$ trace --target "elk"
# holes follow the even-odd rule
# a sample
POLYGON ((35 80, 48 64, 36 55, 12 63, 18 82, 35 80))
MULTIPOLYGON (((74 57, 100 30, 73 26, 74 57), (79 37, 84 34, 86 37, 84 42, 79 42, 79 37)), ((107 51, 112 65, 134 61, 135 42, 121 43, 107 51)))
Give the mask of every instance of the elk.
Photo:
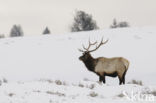
POLYGON ((88 70, 95 73, 99 76, 99 81, 104 83, 105 85, 105 76, 116 77, 118 76, 119 80, 119 85, 123 84, 121 83, 125 84, 125 76, 129 66, 129 61, 126 59, 122 57, 118 57, 108 58, 105 57, 93 58, 90 53, 95 51, 102 45, 106 44, 109 41, 107 40, 103 42, 103 37, 101 41, 98 45, 97 45, 97 41, 93 43, 92 44, 89 39, 89 45, 87 48, 83 45, 83 49, 85 50, 79 49, 79 51, 83 53, 83 55, 79 57, 79 60, 83 62, 88 70), (96 43, 96 48, 92 50, 89 50, 92 45, 93 47, 96 43))

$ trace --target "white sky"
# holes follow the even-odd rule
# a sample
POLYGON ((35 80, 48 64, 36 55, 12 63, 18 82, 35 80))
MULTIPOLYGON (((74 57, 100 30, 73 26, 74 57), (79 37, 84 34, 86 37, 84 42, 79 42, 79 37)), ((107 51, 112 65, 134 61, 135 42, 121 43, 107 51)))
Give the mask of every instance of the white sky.
POLYGON ((144 26, 156 26, 156 0, 0 0, 0 34, 9 34, 11 28, 13 24, 20 24, 23 28, 25 34, 28 35, 34 34, 37 35, 42 33, 43 29, 47 26, 48 26, 52 33, 61 33, 70 32, 69 28, 72 23, 73 18, 75 9, 76 10, 83 10, 90 14, 92 14, 94 19, 97 21, 97 25, 101 28, 100 29, 108 28, 112 22, 114 17, 115 18, 120 21, 128 21, 132 27, 133 26, 137 27, 144 26))

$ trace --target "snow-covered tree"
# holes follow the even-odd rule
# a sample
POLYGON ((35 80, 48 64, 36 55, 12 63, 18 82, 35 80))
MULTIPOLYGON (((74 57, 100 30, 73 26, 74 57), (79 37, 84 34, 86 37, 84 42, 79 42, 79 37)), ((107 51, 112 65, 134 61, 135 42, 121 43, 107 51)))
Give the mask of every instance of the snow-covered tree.
POLYGON ((23 36, 23 34, 24 34, 22 29, 20 25, 13 25, 13 26, 10 33, 10 37, 12 37, 23 36))
POLYGON ((115 18, 113 21, 113 24, 109 27, 112 28, 118 28, 129 27, 129 23, 125 21, 117 22, 115 18))
POLYGON ((74 18, 74 23, 73 23, 71 28, 71 32, 86 31, 98 29, 98 27, 95 20, 92 19, 92 15, 88 14, 83 11, 76 11, 76 16, 74 18))
POLYGON ((43 34, 50 34, 51 33, 49 29, 48 28, 47 26, 43 32, 43 34))
POLYGON ((113 24, 109 27, 113 28, 117 28, 118 27, 116 19, 114 19, 113 22, 113 24))
POLYGON ((118 27, 122 28, 125 27, 129 27, 129 26, 128 22, 124 21, 123 22, 119 22, 118 27))

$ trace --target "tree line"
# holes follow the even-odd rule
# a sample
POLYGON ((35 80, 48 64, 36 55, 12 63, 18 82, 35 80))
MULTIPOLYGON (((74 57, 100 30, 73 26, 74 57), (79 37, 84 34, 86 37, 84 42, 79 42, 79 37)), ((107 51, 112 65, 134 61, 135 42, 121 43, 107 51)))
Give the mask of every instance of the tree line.
MULTIPOLYGON (((80 10, 81 11, 76 11, 73 22, 70 28, 71 33, 72 32, 87 31, 99 29, 99 27, 98 27, 96 22, 93 18, 92 15, 80 10)), ((13 27, 11 29, 10 33, 10 37, 15 37, 24 36, 24 33, 22 28, 21 25, 13 25, 13 27)), ((118 28, 129 27, 129 23, 125 21, 116 22, 118 21, 115 19, 114 18, 112 25, 111 23, 110 28, 118 28)), ((47 26, 43 31, 42 33, 43 35, 50 34, 51 34, 51 32, 47 26)), ((0 35, 0 38, 4 38, 5 37, 4 35, 0 35)))

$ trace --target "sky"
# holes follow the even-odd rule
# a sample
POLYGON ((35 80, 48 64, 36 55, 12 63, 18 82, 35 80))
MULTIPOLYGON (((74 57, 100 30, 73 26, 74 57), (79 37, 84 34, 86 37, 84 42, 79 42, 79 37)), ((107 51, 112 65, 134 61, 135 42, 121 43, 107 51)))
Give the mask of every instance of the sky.
POLYGON ((11 27, 15 24, 20 24, 22 27, 25 35, 39 35, 41 34, 47 25, 52 34, 60 34, 70 32, 70 28, 72 24, 74 15, 76 10, 82 10, 86 12, 87 13, 92 15, 94 20, 96 20, 97 24, 100 28, 101 29, 109 28, 112 23, 114 18, 116 18, 118 22, 119 21, 125 21, 129 22, 130 26, 133 27, 154 26, 156 26, 156 0, 0 0, 0 34, 3 34, 8 35, 10 32, 11 27))

